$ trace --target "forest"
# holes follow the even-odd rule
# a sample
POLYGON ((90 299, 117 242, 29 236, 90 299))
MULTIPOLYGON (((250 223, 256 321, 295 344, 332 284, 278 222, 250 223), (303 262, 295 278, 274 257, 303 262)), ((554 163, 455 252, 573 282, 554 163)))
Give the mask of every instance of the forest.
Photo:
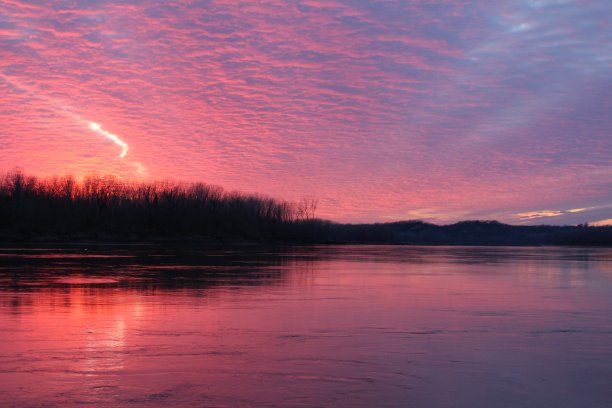
POLYGON ((310 199, 295 203, 254 194, 226 191, 222 187, 203 183, 152 182, 143 183, 126 182, 111 176, 90 175, 79 181, 70 176, 38 178, 16 170, 0 176, 0 240, 7 242, 22 241, 157 241, 162 240, 232 242, 246 241, 278 243, 316 243, 320 244, 341 243, 462 245, 612 245, 612 227, 572 226, 519 226, 503 224, 495 221, 464 221, 449 225, 438 225, 417 221, 365 224, 342 224, 316 218, 317 200, 310 199))

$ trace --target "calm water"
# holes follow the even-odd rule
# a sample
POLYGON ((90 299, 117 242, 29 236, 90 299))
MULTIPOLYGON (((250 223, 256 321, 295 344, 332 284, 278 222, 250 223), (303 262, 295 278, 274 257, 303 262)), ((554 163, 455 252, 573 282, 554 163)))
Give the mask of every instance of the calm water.
POLYGON ((0 406, 68 406, 94 404, 98 406, 307 407, 612 407, 612 249, 340 246, 333 247, 277 249, 251 248, 175 251, 143 247, 0 249, 0 406))

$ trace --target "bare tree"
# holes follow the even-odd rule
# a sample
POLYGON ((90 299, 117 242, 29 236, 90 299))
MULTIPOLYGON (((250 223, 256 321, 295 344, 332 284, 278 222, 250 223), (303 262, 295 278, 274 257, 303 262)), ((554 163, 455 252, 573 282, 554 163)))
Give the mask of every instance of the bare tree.
POLYGON ((316 212, 318 204, 318 200, 313 198, 304 198, 297 204, 296 215, 296 219, 299 221, 311 221, 315 219, 316 212))

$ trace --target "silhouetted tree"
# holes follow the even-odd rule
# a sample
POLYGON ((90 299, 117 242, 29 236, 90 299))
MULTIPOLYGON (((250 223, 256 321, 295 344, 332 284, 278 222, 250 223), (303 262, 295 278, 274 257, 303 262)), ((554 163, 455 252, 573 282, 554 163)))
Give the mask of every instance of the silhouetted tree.
POLYGON ((224 191, 222 187, 200 183, 175 183, 171 182, 129 183, 110 176, 90 175, 79 181, 70 176, 39 179, 26 175, 18 169, 0 176, 0 239, 31 239, 126 237, 132 239, 151 237, 166 237, 183 238, 195 236, 228 239, 237 238, 302 242, 352 242, 425 244, 530 245, 558 244, 567 245, 612 245, 612 227, 570 226, 512 226, 493 221, 468 221, 442 226, 416 221, 376 224, 338 224, 316 218, 317 199, 305 199, 296 204, 259 195, 224 191))

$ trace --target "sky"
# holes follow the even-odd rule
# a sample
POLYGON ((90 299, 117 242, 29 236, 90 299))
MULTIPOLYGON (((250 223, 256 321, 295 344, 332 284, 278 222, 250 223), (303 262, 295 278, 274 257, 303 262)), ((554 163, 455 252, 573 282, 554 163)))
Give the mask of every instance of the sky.
POLYGON ((381 222, 416 219, 438 223, 480 219, 522 224, 612 223, 612 2, 601 0, 428 1, 370 0, 219 1, 93 0, 41 1, 0 0, 0 172, 20 168, 31 175, 111 174, 124 179, 198 181, 294 201, 313 198, 318 200, 317 216, 343 222, 381 222))

